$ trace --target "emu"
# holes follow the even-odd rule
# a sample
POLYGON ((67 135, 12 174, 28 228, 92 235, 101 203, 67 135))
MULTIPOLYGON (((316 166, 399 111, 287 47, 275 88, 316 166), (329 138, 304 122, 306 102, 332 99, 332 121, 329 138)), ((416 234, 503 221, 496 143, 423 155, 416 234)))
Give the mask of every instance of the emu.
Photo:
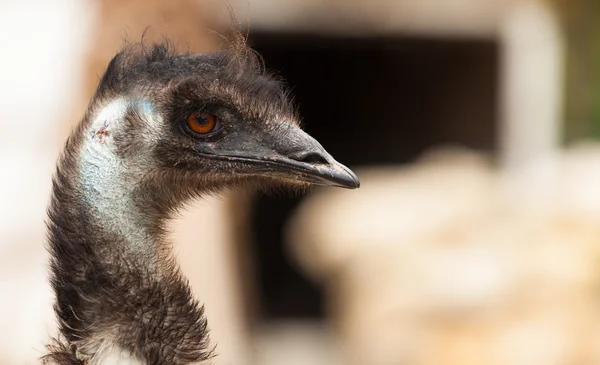
MULTIPOLYGON (((148 46, 138 44, 126 46, 110 62, 82 120, 69 137, 57 165, 48 212, 48 227, 51 279, 56 298, 55 308, 60 334, 48 345, 49 353, 41 359, 46 364, 69 365, 131 364, 178 365, 203 362, 214 356, 202 307, 192 296, 188 285, 176 262, 165 233, 165 224, 186 201, 234 187, 255 187, 328 185, 347 188, 359 188, 359 180, 353 172, 333 159, 317 141, 301 130, 297 113, 283 84, 265 71, 259 57, 245 46, 207 54, 176 54, 167 44, 148 46)), ((199 231, 210 229, 210 216, 198 225, 199 231)))

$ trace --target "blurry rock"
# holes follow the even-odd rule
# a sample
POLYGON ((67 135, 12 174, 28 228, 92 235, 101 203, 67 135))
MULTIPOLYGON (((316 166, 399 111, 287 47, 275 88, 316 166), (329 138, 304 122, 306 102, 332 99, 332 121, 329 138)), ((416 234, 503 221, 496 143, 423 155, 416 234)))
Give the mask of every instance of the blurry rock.
POLYGON ((600 145, 583 145, 568 149, 548 163, 551 180, 530 179, 528 185, 523 177, 546 176, 525 171, 509 174, 497 172, 486 158, 469 151, 439 150, 408 166, 358 170, 362 186, 358 191, 322 190, 300 207, 288 229, 290 248, 303 269, 313 278, 326 286, 329 315, 341 339, 350 364, 412 364, 435 365, 502 364, 545 365, 549 364, 598 363, 600 359, 598 349, 600 309, 598 292, 600 281, 600 145), (517 187, 526 185, 531 192, 541 185, 545 199, 530 199, 524 205, 517 187))
POLYGON ((407 249, 412 246, 411 242, 432 234, 436 235, 440 233, 432 230, 441 227, 452 229, 457 221, 471 222, 485 214, 491 207, 490 197, 493 189, 493 174, 491 164, 484 158, 465 151, 453 150, 449 153, 433 153, 424 157, 421 164, 400 168, 380 167, 360 170, 361 188, 357 191, 340 190, 336 191, 329 189, 319 191, 303 204, 296 215, 295 222, 290 227, 290 239, 294 240, 293 249, 309 274, 319 277, 327 276, 327 270, 335 270, 362 250, 375 246, 400 245, 407 249))

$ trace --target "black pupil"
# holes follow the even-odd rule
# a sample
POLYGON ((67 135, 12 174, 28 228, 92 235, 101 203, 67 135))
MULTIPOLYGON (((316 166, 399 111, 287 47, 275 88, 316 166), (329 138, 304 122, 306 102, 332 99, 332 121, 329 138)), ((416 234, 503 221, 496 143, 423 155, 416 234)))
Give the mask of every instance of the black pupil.
POLYGON ((202 125, 206 125, 209 124, 209 119, 208 117, 204 115, 199 115, 197 119, 198 124, 202 125))

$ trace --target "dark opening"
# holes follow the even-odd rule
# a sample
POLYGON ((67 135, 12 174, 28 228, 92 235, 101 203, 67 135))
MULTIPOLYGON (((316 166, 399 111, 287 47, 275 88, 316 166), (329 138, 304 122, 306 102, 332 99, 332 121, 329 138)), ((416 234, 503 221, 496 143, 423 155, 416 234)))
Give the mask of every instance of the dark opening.
MULTIPOLYGON (((352 167, 370 164, 404 163, 412 160, 430 147, 442 144, 457 144, 490 152, 496 151, 496 128, 498 77, 498 45, 491 40, 409 38, 403 37, 377 38, 346 38, 291 34, 255 33, 250 35, 250 43, 264 57, 267 67, 287 80, 297 101, 306 131, 317 139, 339 161, 352 167)), ((255 245, 262 316, 266 319, 322 316, 321 289, 302 277, 285 253, 282 242, 282 228, 302 197, 278 197, 256 196, 252 208, 252 239, 255 245)))

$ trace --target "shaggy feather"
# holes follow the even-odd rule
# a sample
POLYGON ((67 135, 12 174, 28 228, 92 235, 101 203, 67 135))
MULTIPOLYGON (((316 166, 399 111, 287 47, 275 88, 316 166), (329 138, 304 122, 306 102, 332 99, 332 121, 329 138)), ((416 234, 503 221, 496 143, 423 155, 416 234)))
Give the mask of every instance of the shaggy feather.
MULTIPOLYGON (((293 157, 301 151, 300 141, 308 142, 312 148, 326 153, 318 143, 299 130, 297 114, 283 84, 265 71, 260 58, 243 43, 237 43, 236 47, 212 54, 177 54, 167 45, 128 45, 112 59, 82 120, 67 141, 53 180, 52 196, 48 209, 48 246, 51 256, 51 282, 56 295, 55 309, 61 335, 48 346, 49 354, 42 359, 48 365, 88 365, 125 362, 158 365, 179 365, 202 362, 214 357, 214 349, 210 344, 204 309, 193 297, 188 283, 178 268, 165 232, 166 222, 189 200, 229 188, 257 186, 266 189, 280 184, 282 177, 287 185, 303 189, 309 185, 296 176, 278 171, 270 159, 258 164, 233 158, 231 153, 254 154, 258 159, 265 147, 268 152, 283 148, 293 157), (194 136, 184 127, 187 116, 200 110, 218 115, 224 129, 216 135, 194 136)), ((315 163, 320 167, 325 159, 321 158, 315 163)))

